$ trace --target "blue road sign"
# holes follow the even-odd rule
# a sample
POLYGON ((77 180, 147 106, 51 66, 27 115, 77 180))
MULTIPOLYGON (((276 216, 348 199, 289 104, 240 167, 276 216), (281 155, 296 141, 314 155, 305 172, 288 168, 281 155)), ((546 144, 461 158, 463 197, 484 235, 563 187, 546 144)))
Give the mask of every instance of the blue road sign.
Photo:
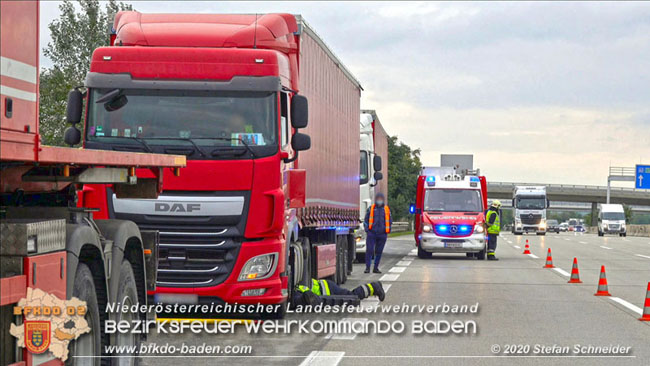
POLYGON ((640 189, 650 189, 650 165, 636 165, 635 173, 635 188, 640 189))

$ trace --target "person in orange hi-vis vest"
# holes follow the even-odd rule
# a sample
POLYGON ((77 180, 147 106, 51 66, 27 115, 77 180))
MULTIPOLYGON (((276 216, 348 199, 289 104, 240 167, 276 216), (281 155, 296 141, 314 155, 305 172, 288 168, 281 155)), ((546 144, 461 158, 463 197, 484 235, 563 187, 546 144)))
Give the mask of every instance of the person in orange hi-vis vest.
POLYGON ((379 265, 385 244, 392 225, 392 218, 389 207, 385 203, 385 196, 381 193, 377 193, 375 197, 375 203, 367 210, 364 222, 364 227, 366 234, 366 256, 365 254, 366 268, 364 273, 369 273, 373 256, 374 254, 374 266, 373 273, 382 273, 379 269, 379 265))

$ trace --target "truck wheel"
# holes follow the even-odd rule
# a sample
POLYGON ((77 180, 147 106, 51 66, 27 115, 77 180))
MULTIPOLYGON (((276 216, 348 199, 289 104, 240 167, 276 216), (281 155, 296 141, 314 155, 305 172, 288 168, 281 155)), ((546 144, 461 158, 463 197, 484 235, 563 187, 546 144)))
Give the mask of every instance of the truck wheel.
POLYGON ((355 257, 356 251, 356 243, 353 235, 350 234, 345 237, 347 244, 347 276, 351 275, 353 271, 353 265, 355 257))
POLYGON ((546 233, 544 232, 542 233, 537 233, 537 235, 541 236, 545 236, 546 233))
POLYGON ((598 232, 598 236, 602 236, 601 237, 604 235, 603 232, 599 231, 598 232))
POLYGON ((102 358, 96 357, 76 358, 72 356, 96 356, 101 355, 101 334, 99 308, 97 298, 95 286, 92 273, 89 268, 85 263, 79 263, 75 275, 72 296, 86 302, 87 312, 85 318, 91 330, 75 340, 71 342, 69 355, 65 365, 74 365, 80 363, 85 363, 97 366, 101 365, 102 358))
POLYGON ((477 253, 476 254, 476 258, 479 260, 485 260, 486 258, 486 249, 485 249, 477 253))
MULTIPOLYGON (((132 267, 129 261, 125 259, 122 262, 120 269, 120 277, 118 285, 117 301, 129 307, 138 303, 137 287, 132 267)), ((129 347, 139 349, 141 339, 139 335, 131 332, 121 333, 118 332, 116 336, 116 345, 126 349, 129 347)), ((128 355, 130 356, 112 358, 112 364, 116 366, 122 366, 135 365, 139 364, 139 357, 136 355, 128 355)), ((116 322, 127 321, 130 325, 133 320, 138 320, 138 315, 130 312, 118 312, 116 322)))
POLYGON ((420 248, 422 247, 418 246, 418 258, 423 259, 431 258, 432 256, 432 254, 420 248))
POLYGON ((311 279, 317 277, 312 274, 312 255, 310 242, 308 238, 303 237, 299 240, 302 242, 303 256, 303 273, 301 283, 302 285, 311 287, 311 279))

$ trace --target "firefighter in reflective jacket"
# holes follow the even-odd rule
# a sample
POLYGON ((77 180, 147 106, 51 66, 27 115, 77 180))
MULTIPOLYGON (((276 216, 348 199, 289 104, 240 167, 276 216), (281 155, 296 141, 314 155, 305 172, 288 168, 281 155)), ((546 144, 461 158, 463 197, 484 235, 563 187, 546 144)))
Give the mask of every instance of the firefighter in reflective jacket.
POLYGON ((365 284, 357 287, 351 290, 346 289, 329 280, 318 280, 311 278, 311 287, 301 285, 297 286, 293 294, 291 303, 295 306, 298 305, 318 305, 321 301, 321 296, 342 295, 356 296, 361 300, 371 296, 377 296, 381 302, 385 299, 385 292, 382 285, 379 281, 365 284))
POLYGON ((497 245, 497 239, 500 232, 500 218, 499 211, 501 207, 501 202, 498 200, 494 200, 491 205, 486 215, 486 223, 487 227, 488 239, 487 260, 499 260, 495 257, 495 253, 497 245))
POLYGON ((367 210, 364 222, 364 227, 366 234, 366 252, 365 256, 366 268, 364 273, 369 273, 373 255, 374 257, 374 268, 373 273, 382 273, 379 269, 379 265, 381 257, 387 238, 387 234, 391 232, 392 220, 389 207, 385 203, 385 196, 381 193, 377 193, 374 204, 367 210))

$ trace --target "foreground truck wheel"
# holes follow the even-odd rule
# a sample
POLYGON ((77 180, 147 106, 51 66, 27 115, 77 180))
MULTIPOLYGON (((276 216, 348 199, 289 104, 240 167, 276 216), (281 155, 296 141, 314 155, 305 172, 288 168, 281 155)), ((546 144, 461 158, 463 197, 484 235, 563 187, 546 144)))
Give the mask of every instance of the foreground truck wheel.
MULTIPOLYGON (((121 265, 120 270, 120 279, 118 287, 117 299, 116 300, 126 306, 130 307, 138 302, 136 281, 132 267, 128 260, 124 260, 121 265)), ((134 347, 138 348, 140 343, 140 339, 139 335, 129 332, 125 333, 117 333, 116 341, 116 345, 122 347, 134 347)), ((134 365, 138 364, 139 358, 131 355, 123 357, 112 358, 112 364, 121 366, 134 365)), ((130 312, 118 312, 117 321, 126 321, 131 323, 137 315, 130 312)))
POLYGON ((423 259, 431 258, 432 256, 432 254, 428 252, 427 252, 420 247, 418 245, 418 258, 423 259))
POLYGON ((101 365, 101 357, 76 358, 75 356, 96 356, 101 354, 101 334, 99 310, 95 286, 92 273, 86 264, 80 263, 76 272, 73 290, 73 297, 77 297, 81 300, 86 302, 87 308, 86 320, 91 330, 90 332, 82 335, 70 345, 70 353, 65 365, 92 365, 97 366, 101 365))

